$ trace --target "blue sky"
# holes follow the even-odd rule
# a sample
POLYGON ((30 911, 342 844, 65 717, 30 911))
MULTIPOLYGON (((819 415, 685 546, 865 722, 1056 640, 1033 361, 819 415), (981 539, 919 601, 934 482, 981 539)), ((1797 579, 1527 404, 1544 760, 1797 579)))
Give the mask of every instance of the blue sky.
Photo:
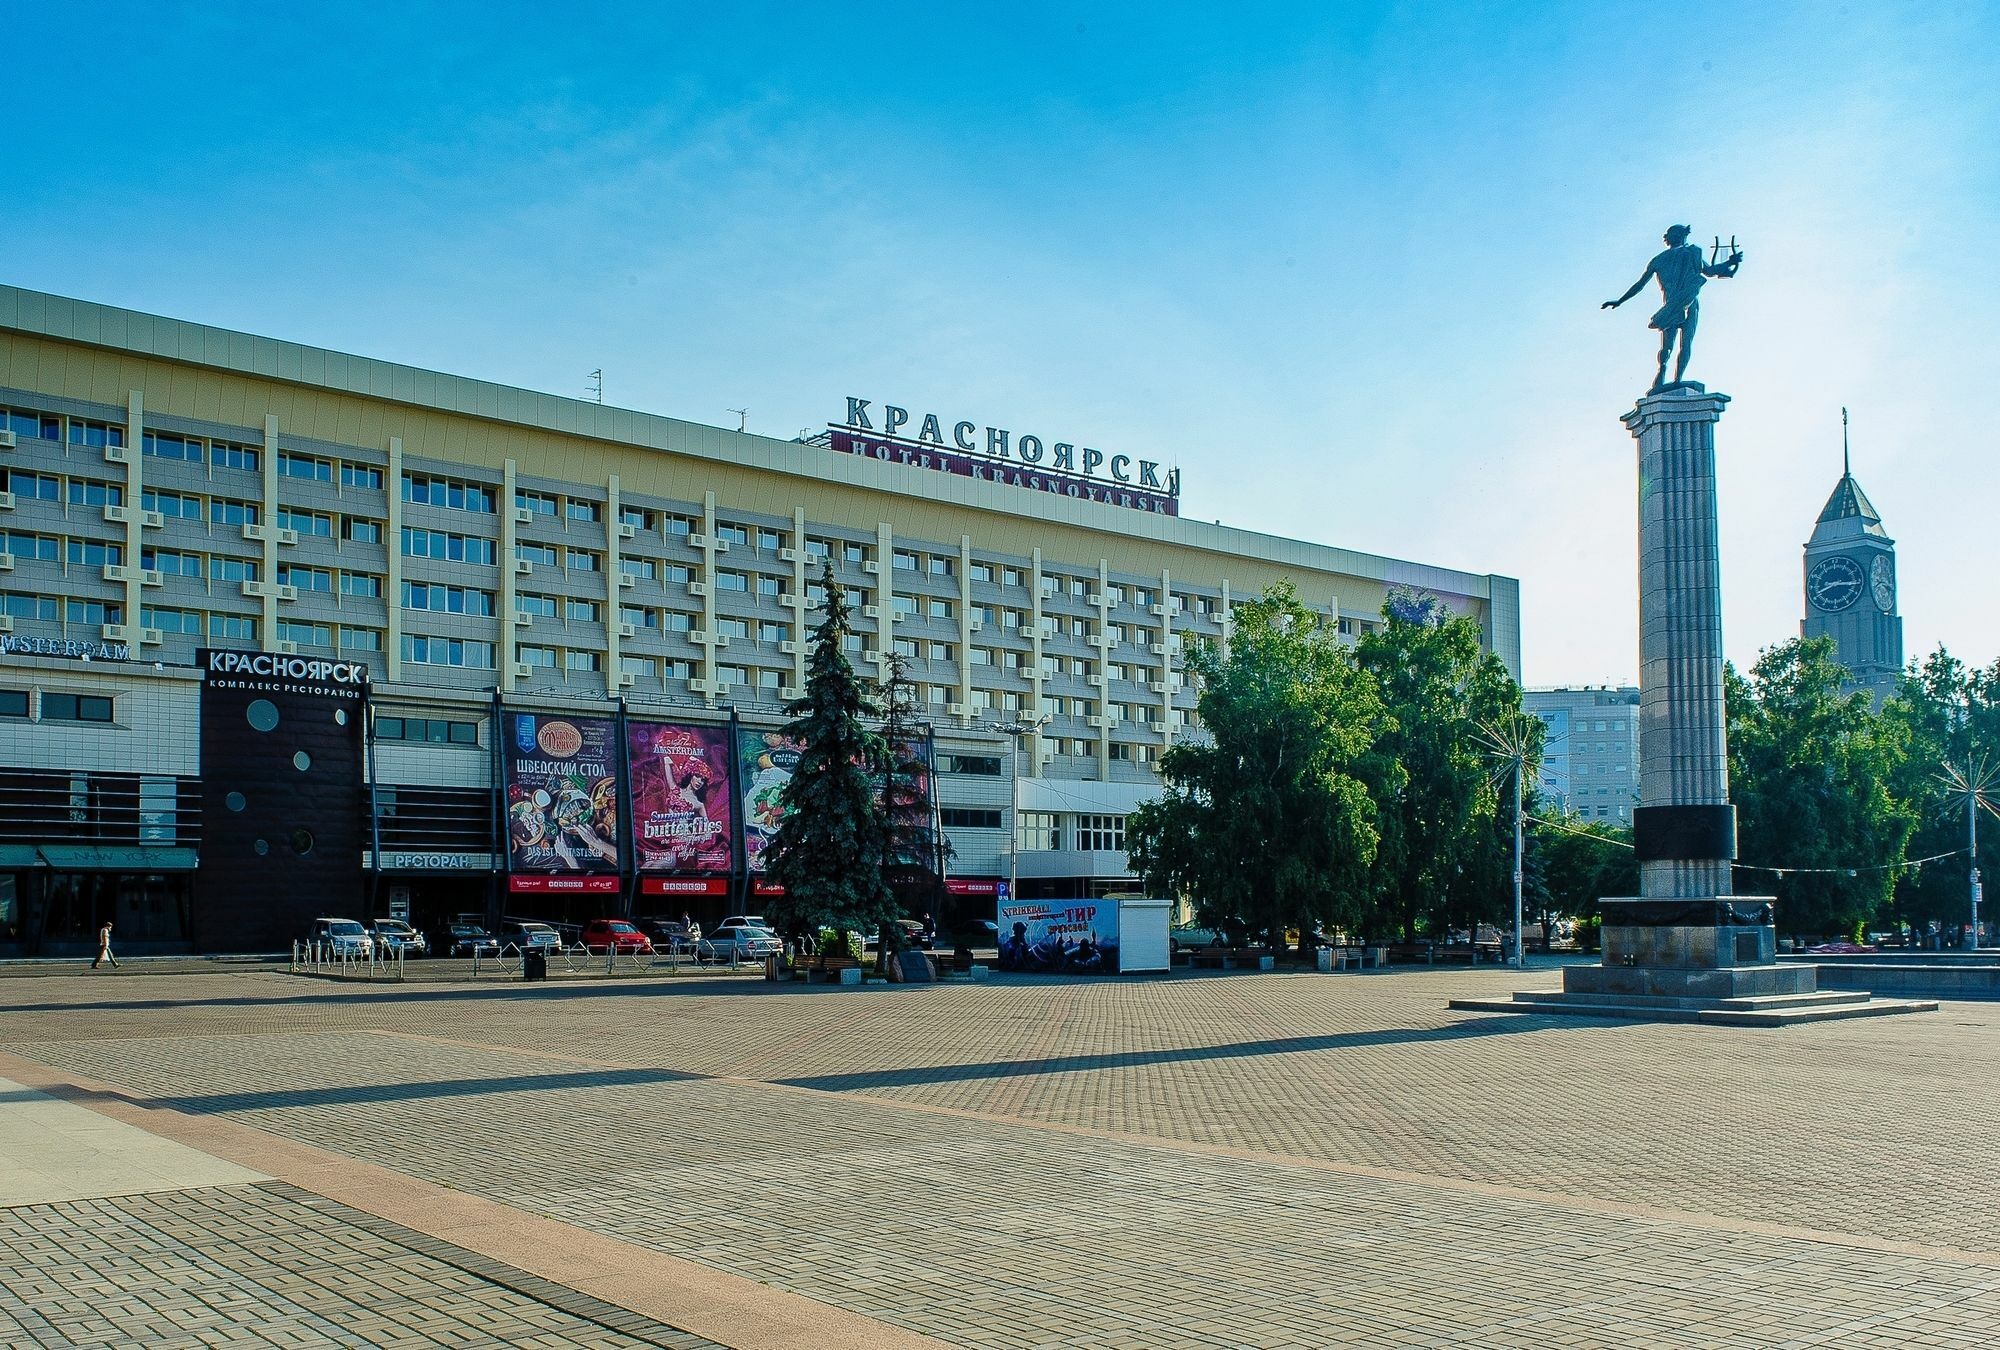
POLYGON ((1635 676, 1633 454, 1618 420, 1652 373, 1646 301, 1605 314, 1676 220, 1745 242, 1743 275, 1709 288, 1693 375, 1735 399, 1720 429, 1727 644, 1738 662, 1798 631, 1801 545, 1839 472, 1839 407, 1852 408, 1857 474, 1898 539, 1907 650, 2000 658, 2000 565, 1992 540, 2000 469, 1985 395, 1999 368, 2000 10, 1980 5, 1252 5, 61 6, 0 1, 10 72, 0 276, 15 284, 573 395, 602 366, 608 402, 704 421, 788 436, 838 417, 847 393, 1179 463, 1188 515, 1523 580, 1525 673, 1531 683, 1626 681, 1635 676))

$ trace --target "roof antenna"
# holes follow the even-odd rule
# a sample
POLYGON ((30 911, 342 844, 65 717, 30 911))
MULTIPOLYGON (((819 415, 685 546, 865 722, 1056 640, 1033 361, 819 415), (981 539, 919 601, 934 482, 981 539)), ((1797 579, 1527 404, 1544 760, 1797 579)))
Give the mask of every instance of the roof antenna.
POLYGON ((603 370, 599 368, 590 372, 585 392, 592 397, 593 401, 601 405, 603 400, 603 370))
POLYGON ((739 415, 739 432, 747 430, 747 408, 730 408, 726 410, 735 413, 739 415))
POLYGON ((1848 440, 1848 409, 1843 405, 1842 412, 1843 436, 1843 477, 1851 477, 1851 465, 1848 440))

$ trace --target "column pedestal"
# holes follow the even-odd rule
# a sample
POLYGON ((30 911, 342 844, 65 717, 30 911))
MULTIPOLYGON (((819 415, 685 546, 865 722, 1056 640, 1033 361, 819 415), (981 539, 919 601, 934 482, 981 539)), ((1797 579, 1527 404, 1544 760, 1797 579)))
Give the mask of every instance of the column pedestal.
POLYGON ((1867 1012, 1906 1011, 1937 1004, 1891 1003, 1858 995, 1817 992, 1814 966, 1776 964, 1773 900, 1731 895, 1736 823, 1728 793, 1714 431, 1729 398, 1688 381, 1648 394, 1622 420, 1638 444, 1640 691, 1640 804, 1634 814, 1634 844, 1640 871, 1640 896, 1602 900, 1602 963, 1564 968, 1562 993, 1516 994, 1513 1000, 1452 1000, 1452 1007, 1486 1011, 1549 1012, 1773 1025, 1867 1012))

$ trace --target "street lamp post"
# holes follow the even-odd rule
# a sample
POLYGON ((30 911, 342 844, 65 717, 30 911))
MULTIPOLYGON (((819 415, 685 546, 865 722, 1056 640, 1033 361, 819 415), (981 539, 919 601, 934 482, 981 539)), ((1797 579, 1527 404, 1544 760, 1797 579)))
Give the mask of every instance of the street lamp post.
POLYGON ((1011 737, 1013 745, 1010 761, 1009 862, 1008 899, 1015 899, 1018 891, 1019 813, 1019 767, 1024 738, 1038 733, 1052 721, 1052 716, 1045 714, 1031 722, 1020 719, 1011 722, 987 724, 987 729, 1011 737))

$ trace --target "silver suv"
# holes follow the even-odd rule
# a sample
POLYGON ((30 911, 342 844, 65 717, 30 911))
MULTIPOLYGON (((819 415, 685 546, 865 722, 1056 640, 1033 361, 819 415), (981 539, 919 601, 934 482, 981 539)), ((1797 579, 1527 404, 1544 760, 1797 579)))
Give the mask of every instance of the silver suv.
POLYGON ((363 925, 352 919, 322 917, 315 921, 310 939, 318 943, 334 957, 352 956, 366 958, 374 954, 374 940, 363 925))
POLYGON ((409 957, 420 957, 428 954, 428 943, 425 935, 406 922, 392 919, 380 919, 374 925, 373 936, 378 951, 385 957, 394 956, 399 950, 409 957))

